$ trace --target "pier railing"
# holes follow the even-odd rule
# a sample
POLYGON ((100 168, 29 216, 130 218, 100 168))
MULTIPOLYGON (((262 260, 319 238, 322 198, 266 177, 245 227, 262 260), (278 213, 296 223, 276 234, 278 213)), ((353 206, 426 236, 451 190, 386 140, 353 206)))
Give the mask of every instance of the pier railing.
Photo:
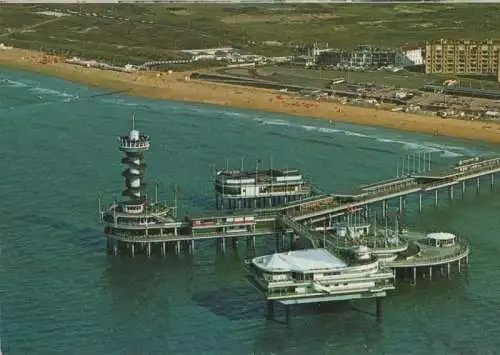
POLYGON ((186 240, 199 240, 209 238, 213 238, 222 237, 220 238, 239 237, 261 235, 269 235, 274 233, 273 228, 257 228, 254 230, 243 231, 238 233, 224 232, 217 232, 213 231, 207 232, 199 232, 194 235, 190 234, 189 235, 168 233, 158 234, 159 233, 144 235, 139 235, 121 232, 115 232, 108 234, 116 239, 119 239, 126 242, 142 243, 149 242, 159 242, 166 241, 164 242, 186 240))

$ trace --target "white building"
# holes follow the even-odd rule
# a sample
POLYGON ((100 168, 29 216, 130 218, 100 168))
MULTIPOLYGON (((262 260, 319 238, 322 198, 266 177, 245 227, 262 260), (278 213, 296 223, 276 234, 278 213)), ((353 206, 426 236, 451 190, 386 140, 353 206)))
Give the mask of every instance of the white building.
POLYGON ((404 47, 403 52, 406 58, 411 64, 409 65, 424 65, 423 52, 422 48, 405 48, 404 47))

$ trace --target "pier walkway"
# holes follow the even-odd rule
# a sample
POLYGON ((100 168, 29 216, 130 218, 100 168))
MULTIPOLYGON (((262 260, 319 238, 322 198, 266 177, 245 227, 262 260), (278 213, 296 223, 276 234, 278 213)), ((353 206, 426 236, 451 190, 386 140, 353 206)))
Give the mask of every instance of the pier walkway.
POLYGON ((338 215, 342 215, 349 211, 374 203, 386 201, 395 198, 400 198, 417 193, 421 194, 441 189, 446 187, 451 188, 456 185, 462 184, 462 192, 465 188, 465 182, 476 179, 476 184, 479 189, 479 177, 490 176, 492 186, 494 181, 494 174, 500 172, 500 158, 483 159, 479 158, 474 158, 449 168, 438 171, 432 171, 409 174, 405 176, 361 186, 353 191, 345 193, 333 193, 329 195, 323 195, 289 204, 275 209, 275 213, 281 213, 293 216, 294 220, 298 222, 308 220, 314 223, 338 215))
POLYGON ((456 262, 467 257, 469 253, 469 243, 465 240, 457 239, 457 248, 428 248, 418 243, 415 244, 421 249, 416 255, 408 256, 407 258, 386 262, 385 265, 391 268, 406 268, 435 266, 444 264, 456 262))
MULTIPOLYGON (((134 228, 119 224, 108 223, 107 238, 121 242, 144 245, 149 249, 149 244, 167 243, 171 242, 193 244, 197 240, 217 239, 222 242, 228 238, 235 240, 242 238, 252 239, 254 244, 256 236, 277 236, 284 233, 292 232, 309 240, 315 248, 324 235, 310 230, 312 226, 320 222, 329 222, 335 217, 362 210, 373 204, 382 203, 384 216, 387 210, 387 201, 394 198, 399 198, 400 208, 403 209, 403 199, 412 194, 419 194, 420 210, 422 206, 422 194, 434 191, 437 205, 437 190, 448 187, 452 199, 454 186, 460 184, 464 193, 466 182, 474 179, 479 191, 479 178, 490 175, 493 188, 494 175, 500 171, 500 157, 484 159, 478 157, 459 162, 454 166, 436 171, 415 172, 391 179, 361 186, 351 192, 326 194, 320 191, 314 196, 273 208, 224 211, 214 212, 213 217, 191 217, 181 221, 164 221, 160 219, 153 225, 148 226, 145 235, 139 237, 134 228)), ((413 260, 414 263, 432 263, 432 255, 426 255, 413 260)), ((390 266, 395 267, 412 267, 407 262, 403 263, 399 261, 390 266)), ((456 256, 459 260, 464 255, 460 254, 456 256)), ((145 228, 137 224, 137 228, 145 228)), ((441 262, 436 259, 436 265, 441 262)))

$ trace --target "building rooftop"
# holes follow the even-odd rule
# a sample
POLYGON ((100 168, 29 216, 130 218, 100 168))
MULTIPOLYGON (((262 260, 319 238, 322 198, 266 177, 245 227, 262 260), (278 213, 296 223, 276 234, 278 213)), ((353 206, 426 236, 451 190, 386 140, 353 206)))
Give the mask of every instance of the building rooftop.
POLYGON ((440 232, 436 232, 438 233, 430 233, 426 235, 426 239, 441 240, 450 240, 455 239, 455 235, 450 233, 440 232))
POLYGON ((300 250, 257 257, 252 260, 252 263, 260 269, 269 272, 310 272, 308 273, 330 270, 343 268, 347 266, 345 262, 333 255, 325 249, 307 249, 305 250, 300 250))
POLYGON ((239 170, 222 170, 217 172, 217 176, 222 176, 228 178, 238 179, 253 178, 272 177, 287 176, 291 176, 300 175, 299 169, 268 169, 266 170, 243 171, 239 170))

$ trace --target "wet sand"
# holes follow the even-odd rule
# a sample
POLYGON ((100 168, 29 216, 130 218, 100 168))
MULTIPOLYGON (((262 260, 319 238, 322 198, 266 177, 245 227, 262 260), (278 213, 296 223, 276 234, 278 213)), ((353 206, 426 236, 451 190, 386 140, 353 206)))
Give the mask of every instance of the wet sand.
POLYGON ((300 99, 291 94, 284 94, 271 90, 192 80, 184 80, 190 73, 174 73, 160 76, 157 72, 127 73, 108 71, 68 64, 61 61, 41 63, 41 53, 26 50, 12 49, 10 50, 0 50, 0 65, 58 77, 73 82, 106 89, 124 91, 131 95, 153 98, 204 103, 274 112, 349 123, 382 127, 411 132, 415 132, 495 143, 500 143, 500 125, 488 122, 466 121, 388 111, 381 109, 356 107, 325 101, 313 101, 300 99))

